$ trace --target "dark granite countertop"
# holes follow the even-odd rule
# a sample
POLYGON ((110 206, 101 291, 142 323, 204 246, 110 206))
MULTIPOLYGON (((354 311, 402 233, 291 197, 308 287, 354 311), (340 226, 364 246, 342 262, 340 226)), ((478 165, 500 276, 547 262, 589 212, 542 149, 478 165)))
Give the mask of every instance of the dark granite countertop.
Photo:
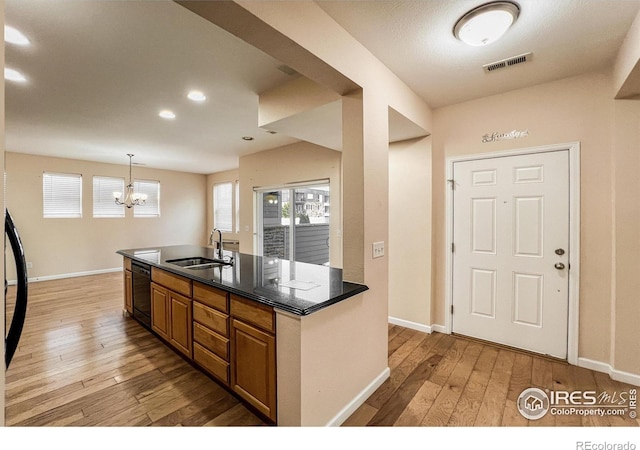
POLYGON ((233 257, 234 265, 203 269, 194 269, 184 268, 168 262, 166 260, 195 257, 215 258, 214 248, 186 245, 118 250, 118 254, 229 292, 260 302, 297 315, 304 316, 368 290, 365 285, 343 281, 341 269, 268 257, 264 257, 228 251, 224 251, 224 257, 233 257))

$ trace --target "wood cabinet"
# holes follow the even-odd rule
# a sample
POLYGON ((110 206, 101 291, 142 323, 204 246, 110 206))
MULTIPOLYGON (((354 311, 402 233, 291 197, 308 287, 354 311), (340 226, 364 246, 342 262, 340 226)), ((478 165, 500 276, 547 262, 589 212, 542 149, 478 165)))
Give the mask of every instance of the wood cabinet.
POLYGON ((132 294, 133 288, 133 284, 132 271, 125 269, 124 272, 124 307, 127 312, 131 315, 133 314, 133 299, 132 294))
MULTIPOLYGON (((275 423, 277 419, 276 402, 276 343, 275 314, 273 308, 211 286, 153 267, 151 274, 151 327, 155 333, 233 391, 258 411, 275 423)), ((125 269, 125 309, 131 307, 132 280, 131 271, 125 269)))
POLYGON ((276 357, 275 316, 272 308, 231 294, 231 386, 234 391, 263 414, 276 422, 276 357))
POLYGON ((151 319, 152 329, 160 336, 167 341, 175 348, 190 358, 192 357, 192 312, 191 299, 182 295, 152 281, 151 286, 151 319))
POLYGON ((169 319, 170 303, 169 290, 153 282, 151 284, 151 322, 152 330, 154 331, 165 340, 169 341, 169 319))
POLYGON ((215 377, 228 386, 230 377, 230 362, 229 317, 228 313, 229 307, 229 294, 219 289, 196 282, 193 282, 193 321, 194 361, 215 377))
POLYGON ((177 349, 190 358, 192 355, 192 314, 191 299, 170 291, 169 294, 170 301, 169 322, 169 335, 170 343, 177 349))
POLYGON ((126 257, 123 258, 124 288, 124 308, 131 316, 133 313, 133 279, 131 269, 131 259, 126 257))

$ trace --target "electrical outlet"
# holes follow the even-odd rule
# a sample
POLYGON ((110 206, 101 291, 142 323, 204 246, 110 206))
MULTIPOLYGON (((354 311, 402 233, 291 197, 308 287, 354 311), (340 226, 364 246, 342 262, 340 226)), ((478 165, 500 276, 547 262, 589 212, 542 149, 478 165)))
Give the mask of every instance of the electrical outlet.
POLYGON ((373 258, 376 258, 383 257, 385 253, 385 249, 384 244, 386 244, 382 241, 378 242, 374 242, 373 245, 373 258))
POLYGON ((33 263, 31 262, 27 262, 26 265, 27 269, 31 269, 33 267, 33 263))

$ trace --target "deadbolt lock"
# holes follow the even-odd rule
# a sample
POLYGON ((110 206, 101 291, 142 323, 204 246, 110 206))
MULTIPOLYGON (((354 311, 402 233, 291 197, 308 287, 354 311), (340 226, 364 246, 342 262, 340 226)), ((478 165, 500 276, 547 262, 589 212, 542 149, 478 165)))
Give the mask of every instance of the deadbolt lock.
POLYGON ((564 255, 565 253, 564 249, 560 248, 559 248, 555 250, 555 254, 559 255, 560 256, 564 255))

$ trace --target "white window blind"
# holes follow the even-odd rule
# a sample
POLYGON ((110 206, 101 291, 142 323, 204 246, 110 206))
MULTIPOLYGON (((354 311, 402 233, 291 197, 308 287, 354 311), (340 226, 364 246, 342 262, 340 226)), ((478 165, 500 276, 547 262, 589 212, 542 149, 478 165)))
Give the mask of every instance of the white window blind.
POLYGON ((233 193, 232 183, 225 183, 214 185, 214 227, 222 231, 232 232, 233 228, 232 219, 233 221, 233 205, 232 201, 233 193))
POLYGON ((124 205, 117 205, 114 199, 113 192, 124 192, 124 178, 119 178, 95 176, 93 178, 93 217, 98 218, 116 218, 125 217, 124 205))
POLYGON ((82 176, 79 174, 45 173, 43 175, 43 218, 82 218, 82 176))
POLYGON ((144 205, 140 206, 134 206, 134 217, 158 217, 160 214, 160 185, 159 181, 147 180, 134 180, 134 192, 147 195, 147 197, 144 205))

